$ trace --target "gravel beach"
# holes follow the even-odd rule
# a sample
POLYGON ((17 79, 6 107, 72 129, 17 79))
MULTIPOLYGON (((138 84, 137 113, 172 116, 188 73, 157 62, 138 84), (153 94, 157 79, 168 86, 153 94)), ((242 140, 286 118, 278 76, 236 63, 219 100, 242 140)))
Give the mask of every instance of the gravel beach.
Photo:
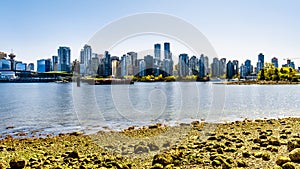
POLYGON ((145 127, 140 128, 130 127, 120 132, 114 131, 104 132, 102 131, 95 134, 87 135, 77 132, 44 138, 14 138, 8 135, 0 141, 0 169, 9 168, 13 169, 18 168, 52 168, 56 169, 73 168, 83 169, 88 168, 116 168, 120 169, 135 168, 169 169, 174 168, 263 168, 289 169, 300 168, 300 133, 299 129, 300 123, 300 118, 285 118, 281 119, 246 120, 220 124, 208 123, 200 121, 195 121, 190 124, 182 124, 170 127, 163 124, 155 124, 145 127))

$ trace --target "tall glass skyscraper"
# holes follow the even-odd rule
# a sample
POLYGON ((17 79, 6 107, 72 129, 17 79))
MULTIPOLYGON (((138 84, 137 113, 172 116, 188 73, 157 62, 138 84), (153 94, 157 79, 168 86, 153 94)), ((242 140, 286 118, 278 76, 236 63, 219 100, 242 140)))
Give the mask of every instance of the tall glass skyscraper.
POLYGON ((154 59, 159 60, 157 61, 161 60, 161 45, 159 44, 154 44, 154 59))
POLYGON ((58 71, 63 71, 70 72, 71 68, 71 51, 69 47, 59 47, 58 52, 58 71))
POLYGON ((172 59, 171 56, 170 47, 170 43, 166 42, 164 44, 164 55, 165 59, 172 59))

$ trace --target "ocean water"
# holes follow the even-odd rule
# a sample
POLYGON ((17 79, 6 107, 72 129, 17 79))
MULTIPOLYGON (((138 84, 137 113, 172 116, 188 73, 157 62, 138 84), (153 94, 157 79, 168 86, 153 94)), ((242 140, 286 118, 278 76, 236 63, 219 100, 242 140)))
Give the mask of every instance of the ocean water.
POLYGON ((101 130, 120 130, 132 125, 137 126, 142 126, 158 122, 160 122, 170 125, 175 125, 181 123, 185 123, 200 119, 212 122, 234 121, 246 118, 250 119, 265 118, 277 118, 295 116, 299 116, 300 104, 300 85, 226 85, 214 84, 210 82, 203 83, 197 82, 174 82, 166 83, 162 82, 158 83, 136 83, 133 85, 99 85, 95 86, 82 83, 80 88, 72 83, 65 84, 51 83, 0 83, 1 98, 0 107, 0 135, 11 134, 15 135, 20 132, 25 132, 31 134, 34 130, 43 135, 63 133, 75 131, 82 131, 86 133, 92 133, 101 130), (6 129, 7 126, 12 126, 15 128, 6 129))

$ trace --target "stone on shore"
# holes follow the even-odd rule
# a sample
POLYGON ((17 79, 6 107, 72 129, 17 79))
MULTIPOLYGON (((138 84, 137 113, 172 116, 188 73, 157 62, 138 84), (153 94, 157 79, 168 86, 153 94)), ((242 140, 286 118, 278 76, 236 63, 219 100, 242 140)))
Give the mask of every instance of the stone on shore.
POLYGON ((291 158, 291 161, 296 162, 300 162, 300 148, 297 148, 293 150, 289 153, 290 160, 291 158))
POLYGON ((280 166, 281 166, 286 163, 289 162, 291 162, 291 159, 288 157, 283 156, 279 156, 276 161, 276 164, 280 166))

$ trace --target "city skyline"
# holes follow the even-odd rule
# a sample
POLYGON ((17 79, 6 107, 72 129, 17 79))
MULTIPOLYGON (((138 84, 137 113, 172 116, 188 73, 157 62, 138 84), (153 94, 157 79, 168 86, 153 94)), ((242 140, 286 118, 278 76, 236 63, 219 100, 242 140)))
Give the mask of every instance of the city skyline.
MULTIPOLYGON (((199 29, 208 39, 217 52, 219 59, 223 57, 241 60, 254 57, 259 53, 264 53, 267 61, 276 56, 280 65, 284 63, 284 58, 294 58, 299 56, 297 46, 300 42, 298 31, 300 27, 297 17, 300 13, 297 8, 300 2, 291 0, 283 2, 281 1, 253 1, 249 2, 241 1, 228 1, 224 2, 220 1, 209 2, 203 1, 191 1, 187 3, 183 1, 179 1, 175 4, 168 1, 141 2, 137 1, 128 2, 116 1, 106 3, 95 1, 71 1, 67 0, 59 1, 55 0, 51 1, 42 2, 34 0, 22 1, 17 0, 13 1, 1 1, 0 3, 4 8, 0 11, 2 24, 1 31, 1 36, 5 41, 0 42, 0 51, 5 51, 8 53, 12 48, 19 59, 27 63, 34 63, 39 58, 51 58, 56 52, 54 49, 62 45, 70 47, 73 52, 72 59, 79 59, 80 49, 96 32, 109 23, 122 17, 137 13, 149 12, 153 12, 169 14, 184 19, 199 29), (120 10, 114 10, 124 6, 127 7, 120 10)), ((148 44, 142 44, 138 43, 125 47, 137 51, 145 50, 144 46, 149 46, 151 42, 150 40, 148 44)), ((179 47, 173 46, 173 53, 179 54, 184 52, 179 47)), ((299 65, 299 60, 295 60, 296 65, 299 65)), ((170 43, 175 44, 171 40, 170 43)))

